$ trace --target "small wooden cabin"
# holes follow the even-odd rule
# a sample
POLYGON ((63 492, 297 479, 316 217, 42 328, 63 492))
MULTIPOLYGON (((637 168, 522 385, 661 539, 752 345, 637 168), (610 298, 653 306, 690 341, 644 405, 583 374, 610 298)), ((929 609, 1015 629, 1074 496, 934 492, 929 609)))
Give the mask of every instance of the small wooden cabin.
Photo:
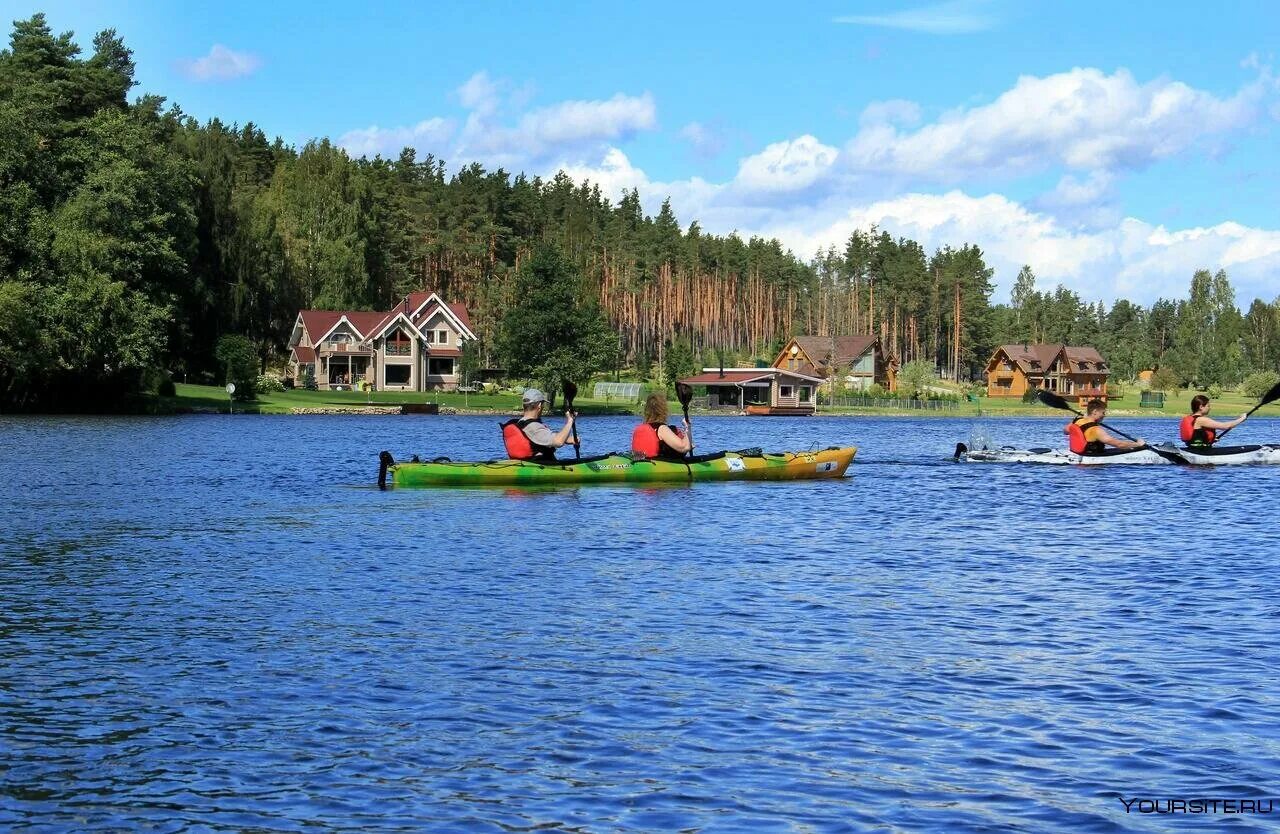
POLYGON ((773 367, 763 368, 704 368, 702 373, 679 381, 695 386, 706 387, 710 408, 730 408, 750 415, 794 415, 807 416, 816 413, 816 393, 823 380, 817 376, 773 367))

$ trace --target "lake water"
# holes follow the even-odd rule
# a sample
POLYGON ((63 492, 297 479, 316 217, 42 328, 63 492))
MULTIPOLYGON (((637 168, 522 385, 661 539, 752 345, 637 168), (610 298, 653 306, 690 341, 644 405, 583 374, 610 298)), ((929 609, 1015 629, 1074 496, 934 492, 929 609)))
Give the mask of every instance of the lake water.
MULTIPOLYGON (((168 419, 0 419, 0 830, 829 832, 834 831, 1159 831, 1177 822, 1121 800, 1280 797, 1280 468, 958 466, 944 459, 976 430, 1013 445, 1061 445, 1061 420, 704 418, 695 423, 700 448, 796 449, 855 443, 861 452, 843 481, 654 488, 598 486, 547 491, 374 489, 377 451, 492 458, 499 449, 497 417, 188 417, 168 419)), ((581 428, 587 453, 627 446, 631 420, 584 417, 581 428)), ((1212 816, 1235 831, 1273 830, 1278 813, 1212 816)), ((1239 442, 1280 440, 1280 421, 1256 419, 1232 433, 1239 442)), ((1173 418, 1121 424, 1152 439, 1172 436, 1173 418)))

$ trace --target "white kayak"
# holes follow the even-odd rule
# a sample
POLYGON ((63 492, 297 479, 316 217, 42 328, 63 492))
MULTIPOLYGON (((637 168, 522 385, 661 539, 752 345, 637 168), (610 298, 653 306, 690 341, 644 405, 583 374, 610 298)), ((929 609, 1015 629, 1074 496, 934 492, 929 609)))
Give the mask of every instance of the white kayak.
POLYGON ((1137 465, 1170 464, 1170 460, 1149 448, 1109 450, 1103 454, 1091 455, 1076 454, 1066 449, 1053 449, 1045 448, 1017 449, 1009 446, 996 449, 970 449, 962 443, 956 446, 955 460, 974 463, 1023 463, 1065 465, 1137 465))
POLYGON ((1179 447, 1174 450, 1187 459, 1188 463, 1195 465, 1280 465, 1280 445, 1269 445, 1248 445, 1213 447, 1179 447))
POLYGON ((956 448, 954 460, 977 463, 1023 463, 1069 465, 1141 465, 1182 463, 1199 466, 1280 464, 1280 445, 1249 445, 1209 448, 1191 448, 1160 445, 1159 452, 1149 447, 1135 450, 1111 449, 1097 455, 1079 455, 1068 450, 1043 448, 1019 449, 1011 447, 971 449, 961 442, 956 448))

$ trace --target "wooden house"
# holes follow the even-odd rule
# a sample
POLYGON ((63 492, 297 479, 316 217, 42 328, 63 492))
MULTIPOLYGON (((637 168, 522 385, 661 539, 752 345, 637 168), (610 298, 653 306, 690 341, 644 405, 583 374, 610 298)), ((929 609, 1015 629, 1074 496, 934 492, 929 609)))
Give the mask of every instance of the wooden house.
POLYGON ((1088 346, 1070 346, 1059 344, 1011 344, 998 347, 987 364, 987 396, 995 398, 1021 398, 1028 390, 1041 389, 1048 390, 1067 398, 1073 398, 1082 404, 1093 398, 1106 400, 1109 369, 1104 359, 1095 348, 1088 346))
POLYGON ((830 388, 834 380, 842 381, 843 387, 856 391, 864 391, 876 383, 889 392, 896 388, 897 359, 886 357, 878 338, 867 335, 849 335, 845 336, 794 336, 783 348, 772 363, 773 367, 821 378, 823 387, 830 388))

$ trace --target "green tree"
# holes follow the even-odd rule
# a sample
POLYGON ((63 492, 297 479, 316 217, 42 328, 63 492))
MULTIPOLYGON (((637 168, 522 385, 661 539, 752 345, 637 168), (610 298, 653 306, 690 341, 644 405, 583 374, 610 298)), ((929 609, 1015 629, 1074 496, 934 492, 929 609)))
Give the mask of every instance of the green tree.
POLYGON ((522 266, 515 283, 515 297, 520 301, 502 317, 497 333, 495 347, 505 366, 512 374, 535 380, 554 398, 563 379, 585 384, 594 373, 606 367, 616 347, 616 339, 594 302, 583 298, 581 275, 556 247, 541 243, 522 266))
POLYGON ((665 342, 663 360, 663 382, 668 390, 673 390, 675 384, 680 378, 694 375, 699 371, 698 364, 691 345, 686 338, 678 338, 665 342))
POLYGON ((218 340, 215 350, 215 356, 225 370, 224 381, 235 385, 234 398, 241 401, 253 400, 256 396, 257 362, 257 351, 252 341, 240 334, 226 334, 218 340))
POLYGON ((927 393, 929 388, 938 381, 934 366, 930 362, 923 360, 915 360, 903 366, 897 376, 897 382, 898 392, 910 398, 918 398, 927 393))

